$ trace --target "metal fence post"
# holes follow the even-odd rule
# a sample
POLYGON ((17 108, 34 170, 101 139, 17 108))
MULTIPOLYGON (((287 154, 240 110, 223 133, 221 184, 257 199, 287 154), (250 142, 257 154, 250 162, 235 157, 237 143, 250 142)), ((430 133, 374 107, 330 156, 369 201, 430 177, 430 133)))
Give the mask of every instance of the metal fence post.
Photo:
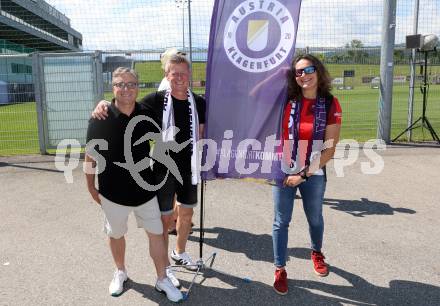
POLYGON ((100 100, 104 99, 103 79, 102 60, 102 52, 100 51, 95 51, 94 59, 95 69, 96 94, 96 98, 93 107, 100 100))
POLYGON ((47 154, 46 137, 45 127, 44 120, 44 109, 41 84, 42 80, 41 79, 41 72, 40 74, 41 68, 40 57, 39 53, 32 53, 32 71, 35 97, 37 113, 38 130, 39 144, 41 154, 47 154))
MULTIPOLYGON (((188 0, 188 20, 189 38, 189 53, 191 66, 190 68, 192 72, 192 63, 193 56, 192 51, 193 53, 192 46, 192 32, 191 13, 191 0, 188 0)), ((191 74, 190 86, 192 89, 193 78, 192 73, 191 74)))
POLYGON ((396 0, 384 0, 383 24, 382 37, 381 59, 380 66, 380 87, 379 110, 378 119, 377 138, 381 139, 388 143, 390 142, 391 126, 392 104, 393 76, 394 65, 393 60, 393 55, 395 38, 396 18, 396 0))

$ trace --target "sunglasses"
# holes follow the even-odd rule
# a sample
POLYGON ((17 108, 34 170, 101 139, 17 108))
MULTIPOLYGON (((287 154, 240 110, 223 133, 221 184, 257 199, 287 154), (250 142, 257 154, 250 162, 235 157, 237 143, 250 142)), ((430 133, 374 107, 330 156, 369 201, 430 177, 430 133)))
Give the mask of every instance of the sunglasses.
POLYGON ((295 69, 295 75, 296 77, 300 77, 304 74, 303 73, 307 74, 311 74, 315 72, 316 71, 316 67, 314 66, 309 66, 302 69, 295 69))
POLYGON ((114 86, 121 89, 125 88, 129 89, 133 89, 137 88, 138 84, 134 82, 129 82, 127 83, 121 82, 117 83, 114 83, 113 86, 114 86))

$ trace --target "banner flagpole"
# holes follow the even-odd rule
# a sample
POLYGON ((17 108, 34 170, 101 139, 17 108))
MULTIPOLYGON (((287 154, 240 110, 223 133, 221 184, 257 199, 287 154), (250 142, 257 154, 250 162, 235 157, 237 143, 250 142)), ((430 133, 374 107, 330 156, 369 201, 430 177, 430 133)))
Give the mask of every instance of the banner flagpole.
POLYGON ((199 241, 199 258, 201 258, 203 257, 203 253, 204 233, 204 205, 205 199, 204 195, 206 186, 206 181, 204 180, 202 180, 201 185, 201 192, 200 199, 201 197, 200 206, 200 222, 199 241))
MULTIPOLYGON (((277 145, 280 123, 287 98, 287 88, 288 74, 294 53, 301 4, 301 0, 244 1, 240 0, 215 0, 211 21, 206 72, 206 112, 205 137, 209 143, 202 156, 203 161, 211 153, 215 154, 212 167, 201 172, 199 253, 200 257, 194 265, 197 269, 185 295, 185 300, 189 294, 197 276, 202 275, 209 270, 224 275, 231 275, 212 268, 217 254, 215 251, 203 258, 206 181, 221 178, 229 178, 242 179, 247 177, 274 180, 281 172, 281 162, 278 156, 277 145), (221 148, 216 147, 221 143, 221 148)), ((251 282, 250 278, 244 277, 242 281, 251 282)))

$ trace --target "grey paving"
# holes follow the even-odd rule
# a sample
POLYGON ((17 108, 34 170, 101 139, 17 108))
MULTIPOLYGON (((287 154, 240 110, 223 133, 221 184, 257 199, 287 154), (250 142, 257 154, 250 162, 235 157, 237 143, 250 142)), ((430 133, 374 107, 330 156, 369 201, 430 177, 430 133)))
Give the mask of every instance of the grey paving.
MULTIPOLYGON (((183 304, 194 305, 440 305, 440 195, 440 149, 436 147, 391 147, 379 152, 384 161, 384 169, 380 174, 368 175, 361 172, 362 162, 375 166, 363 152, 355 163, 344 168, 344 177, 337 177, 333 161, 330 165, 324 212, 326 225, 324 251, 331 266, 331 274, 325 278, 319 278, 313 274, 309 256, 309 237, 300 198, 296 202, 289 240, 288 260, 289 293, 285 296, 277 296, 271 288, 273 276, 271 230, 272 210, 270 186, 252 181, 221 180, 206 182, 205 223, 206 229, 204 254, 218 253, 213 267, 222 272, 206 271, 205 278, 199 277, 188 298, 183 304)), ((63 174, 54 167, 53 157, 23 156, 0 159, 0 305, 142 305, 169 304, 163 296, 154 290, 154 269, 148 253, 147 235, 135 227, 134 218, 130 219, 126 258, 130 279, 125 292, 118 299, 108 296, 107 289, 113 270, 112 261, 102 229, 103 217, 99 207, 93 203, 86 190, 84 176, 79 168, 73 172, 73 184, 66 183, 63 174)), ((194 257, 198 257, 199 247, 198 240, 199 208, 195 217, 195 231, 187 248, 194 257)), ((178 272, 186 289, 192 277, 191 273, 178 272)), ((339 162, 348 152, 339 151, 339 162)))

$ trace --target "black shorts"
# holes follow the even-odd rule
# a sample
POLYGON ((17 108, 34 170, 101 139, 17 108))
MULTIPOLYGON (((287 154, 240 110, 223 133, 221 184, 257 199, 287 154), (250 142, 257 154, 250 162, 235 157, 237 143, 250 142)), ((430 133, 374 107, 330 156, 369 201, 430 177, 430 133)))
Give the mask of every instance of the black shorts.
POLYGON ((157 194, 159 205, 160 210, 163 215, 171 214, 173 210, 174 195, 177 194, 177 204, 183 206, 181 207, 194 208, 197 204, 197 185, 192 185, 191 174, 182 174, 183 184, 180 184, 175 177, 171 174, 169 174, 167 180, 163 186, 158 190, 157 194))

